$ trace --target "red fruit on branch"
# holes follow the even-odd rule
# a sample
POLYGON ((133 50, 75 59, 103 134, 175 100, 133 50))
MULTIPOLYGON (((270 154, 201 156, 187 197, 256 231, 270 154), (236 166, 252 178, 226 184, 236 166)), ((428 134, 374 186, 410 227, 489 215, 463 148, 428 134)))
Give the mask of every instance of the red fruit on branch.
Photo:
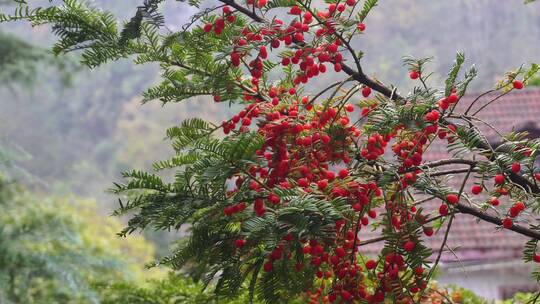
POLYGON ((275 205, 279 204, 279 203, 281 199, 279 196, 273 193, 271 193, 268 197, 269 202, 270 202, 275 205))
POLYGON ((514 80, 513 83, 512 82, 514 88, 518 90, 523 89, 524 85, 523 82, 522 82, 518 80, 514 80))
POLYGON ((442 204, 441 206, 440 204, 439 210, 439 214, 444 216, 448 214, 448 206, 446 204, 442 204))
POLYGON ((203 28, 203 31, 207 33, 211 31, 213 27, 213 25, 211 24, 205 24, 203 28))
POLYGON ((533 259, 534 262, 536 263, 540 263, 540 255, 538 254, 534 254, 533 259))
POLYGON ((434 231, 432 227, 424 227, 423 230, 424 234, 429 237, 431 237, 433 235, 434 231))
POLYGON ((492 197, 489 201, 492 206, 497 206, 501 203, 500 202, 496 197, 492 197))
POLYGON ((273 263, 270 261, 268 261, 264 263, 263 268, 265 272, 268 272, 272 270, 273 268, 273 263))
POLYGON ((335 251, 336 255, 340 258, 342 258, 346 255, 346 251, 341 247, 337 247, 335 251))
POLYGON ((358 23, 357 28, 360 32, 363 32, 366 28, 365 24, 363 23, 358 23))
POLYGON ((409 252, 413 251, 416 245, 413 241, 407 241, 404 245, 404 250, 408 252, 409 252))
POLYGON ((449 104, 453 104, 457 102, 458 100, 458 95, 455 93, 453 93, 449 95, 446 99, 446 100, 449 104))
POLYGON ((496 176, 495 174, 494 181, 496 185, 500 185, 504 183, 505 182, 505 178, 503 174, 497 174, 496 176))
POLYGON ((347 291, 346 290, 342 290, 341 292, 341 296, 344 301, 350 301, 352 299, 352 295, 347 291))
POLYGON ((459 201, 459 197, 455 194, 448 194, 447 196, 446 194, 446 199, 449 204, 456 205, 459 201))
POLYGON ((508 211, 510 217, 513 218, 517 217, 518 216, 520 212, 519 208, 514 205, 509 209, 509 213, 508 211))
POLYGON ((429 122, 434 122, 438 120, 440 116, 440 114, 437 110, 433 110, 429 112, 424 116, 424 120, 428 121, 429 122))
POLYGON ((443 110, 447 110, 449 107, 449 103, 446 98, 442 99, 438 102, 439 107, 443 110))
POLYGON ((481 193, 483 189, 481 185, 473 185, 471 189, 471 192, 476 195, 480 194, 481 193))
POLYGON ((244 239, 237 239, 235 242, 235 244, 236 248, 240 248, 244 247, 245 243, 246 245, 246 240, 244 239))
POLYGON ((517 163, 513 163, 511 167, 511 171, 517 174, 518 173, 521 171, 521 164, 516 162, 517 163))
POLYGON ((420 77, 420 73, 417 71, 410 71, 409 76, 412 80, 415 80, 419 78, 420 77))
POLYGON ((365 85, 362 89, 362 95, 367 98, 371 94, 371 90, 372 91, 370 87, 366 86, 365 85))
POLYGON ((512 228, 513 224, 513 222, 511 218, 504 218, 502 221, 502 226, 507 229, 508 229, 512 228))
POLYGON ((321 190, 323 190, 327 188, 328 184, 328 180, 324 179, 317 182, 317 187, 321 190))
POLYGON ((302 10, 298 5, 297 7, 296 5, 291 7, 289 13, 292 15, 301 15, 302 11, 302 10))
POLYGON ((343 179, 347 177, 348 177, 349 173, 349 170, 347 169, 343 169, 339 171, 338 174, 341 179, 343 179))
POLYGON ((370 260, 366 261, 365 265, 366 269, 371 270, 375 268, 376 268, 377 264, 377 262, 373 260, 370 260))

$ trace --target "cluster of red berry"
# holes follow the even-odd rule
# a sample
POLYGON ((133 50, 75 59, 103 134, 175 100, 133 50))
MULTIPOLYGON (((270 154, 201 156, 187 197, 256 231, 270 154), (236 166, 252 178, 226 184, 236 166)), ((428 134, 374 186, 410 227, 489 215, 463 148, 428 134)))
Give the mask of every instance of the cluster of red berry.
MULTIPOLYGON (((311 302, 333 302, 339 299, 346 302, 363 299, 371 303, 379 303, 398 286, 404 285, 398 273, 405 271, 412 273, 406 284, 409 292, 415 294, 426 288, 427 284, 423 267, 405 262, 420 248, 418 237, 414 232, 414 227, 421 227, 425 235, 433 236, 433 228, 427 225, 426 216, 397 191, 384 200, 388 223, 401 240, 394 252, 386 253, 381 261, 369 260, 364 263, 358 260, 358 231, 378 215, 373 208, 375 199, 381 201, 382 191, 376 183, 356 177, 350 169, 353 159, 361 159, 367 162, 376 160, 385 154, 386 147, 392 141, 392 150, 400 167, 394 189, 403 190, 417 181, 424 151, 436 137, 452 143, 456 137, 456 126, 441 119, 446 110, 458 102, 459 96, 454 90, 416 119, 414 127, 402 123, 386 134, 372 133, 364 134, 365 140, 359 141, 362 134, 349 117, 355 110, 354 105, 339 101, 322 105, 315 104, 309 97, 299 93, 299 86, 327 71, 326 63, 332 64, 335 72, 342 71, 344 40, 337 35, 335 17, 356 5, 356 0, 348 0, 344 3, 329 4, 326 10, 314 12, 299 6, 291 6, 288 13, 292 18, 288 24, 277 17, 257 30, 247 26, 241 30, 241 36, 234 38, 229 60, 233 66, 249 70, 251 87, 244 89, 245 108, 221 125, 225 134, 247 132, 256 121, 256 131, 265 139, 262 147, 256 151, 256 160, 237 180, 236 192, 246 183, 253 194, 253 215, 263 218, 269 210, 276 213, 289 202, 277 195, 278 190, 296 188, 307 194, 313 194, 327 199, 344 198, 354 211, 349 217, 336 221, 334 237, 330 239, 306 239, 289 233, 273 248, 269 249, 263 268, 267 272, 273 271, 275 262, 296 255, 295 242, 302 243, 302 256, 310 262, 308 266, 298 263, 294 266, 297 272, 309 267, 320 281, 308 294, 311 302), (283 46, 295 48, 281 56, 281 66, 294 71, 291 81, 287 84, 260 86, 266 62, 272 52, 283 46), (363 270, 372 274, 370 278, 374 287, 367 291, 363 270), (325 285, 330 278, 334 279, 330 287, 325 285)), ((233 24, 236 20, 230 8, 225 6, 221 16, 212 24, 203 25, 204 32, 220 35, 228 22, 233 24)), ((454 193, 448 193, 439 209, 440 216, 448 215, 450 206, 459 204, 460 196, 454 193)), ((505 175, 499 174, 494 177, 498 195, 488 201, 494 206, 499 205, 498 197, 505 194, 505 175)), ((526 208, 522 202, 517 202, 509 210, 503 226, 507 228, 512 227, 512 220, 526 208)), ((229 217, 241 212, 249 217, 245 201, 225 208, 224 214, 229 217)), ((234 241, 238 251, 249 251, 250 241, 242 238, 234 241)), ((267 4, 266 0, 247 0, 248 6, 263 7, 267 4)), ((367 116, 378 107, 376 103, 362 109, 361 116, 367 116)), ((361 87, 361 95, 368 99, 373 89, 365 85, 361 87)), ((472 186, 472 194, 481 194, 484 184, 472 186)), ((421 78, 421 71, 412 70, 409 75, 412 80, 421 78)), ((514 163, 511 170, 517 174, 521 171, 519 163, 514 163)), ((520 90, 524 85, 515 79, 513 87, 520 90)), ((356 31, 365 31, 365 25, 358 22, 356 31)), ((222 97, 215 95, 214 100, 220 102, 222 97)))

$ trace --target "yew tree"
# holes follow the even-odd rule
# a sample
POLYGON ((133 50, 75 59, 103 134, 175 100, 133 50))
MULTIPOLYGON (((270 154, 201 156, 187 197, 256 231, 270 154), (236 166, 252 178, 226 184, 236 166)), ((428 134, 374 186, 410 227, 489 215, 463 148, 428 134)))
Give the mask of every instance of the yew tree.
MULTIPOLYGON (((130 219, 122 235, 145 229, 177 230, 189 226, 189 234, 172 254, 157 263, 184 270, 214 287, 217 297, 231 297, 246 288, 251 296, 270 303, 282 303, 303 293, 311 303, 379 303, 386 300, 398 303, 417 303, 425 297, 456 217, 471 216, 493 224, 493 229, 508 229, 531 240, 524 245, 523 262, 540 262, 538 211, 540 207, 540 169, 533 164, 540 151, 540 139, 528 139, 525 133, 501 134, 501 145, 493 147, 478 126, 485 123, 477 114, 509 92, 522 89, 540 68, 535 64, 508 72, 498 83, 467 105, 459 104, 477 73, 476 67, 464 68, 465 55, 458 53, 444 84, 431 84, 427 58, 405 57, 404 62, 410 73, 402 75, 417 86, 408 94, 373 77, 362 66, 362 50, 353 48, 369 31, 369 13, 376 7, 378 0, 219 0, 202 3, 198 0, 174 4, 199 8, 188 23, 171 30, 160 7, 164 0, 147 0, 135 9, 134 17, 121 23, 110 13, 75 0, 64 0, 61 4, 35 8, 20 0, 15 11, 1 15, 3 21, 28 20, 35 26, 47 24, 59 38, 53 49, 57 54, 75 51, 82 53, 82 62, 91 67, 130 56, 137 64, 158 63, 161 69, 162 82, 144 92, 145 101, 159 100, 166 105, 199 96, 208 96, 222 107, 238 110, 230 119, 219 123, 190 118, 165 132, 176 153, 169 159, 155 163, 154 170, 174 172, 173 179, 162 178, 158 172, 125 171, 126 183, 116 183, 113 191, 122 196, 116 215, 128 214, 130 219), (426 162, 423 157, 432 145, 445 145, 452 158, 426 162), (431 250, 424 241, 435 233, 445 234, 441 250, 431 250), (364 256, 363 245, 381 242, 379 256, 364 256), (375 230, 380 236, 367 239, 363 234, 375 230)), ((539 267, 532 275, 540 281, 539 267)))

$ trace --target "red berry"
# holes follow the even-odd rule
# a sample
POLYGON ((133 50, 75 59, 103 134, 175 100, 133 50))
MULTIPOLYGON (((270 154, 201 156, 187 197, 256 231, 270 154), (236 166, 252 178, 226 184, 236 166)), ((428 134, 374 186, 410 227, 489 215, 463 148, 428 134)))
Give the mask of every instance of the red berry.
POLYGON ((270 195, 269 193, 268 199, 271 203, 276 204, 278 204, 280 201, 280 197, 277 195, 273 193, 271 193, 270 195))
POLYGON ((522 89, 524 86, 522 82, 518 80, 514 80, 513 83, 513 87, 518 90, 522 89))
POLYGON ((433 235, 434 231, 432 227, 424 227, 423 230, 424 234, 429 237, 433 235))
POLYGON ((259 55, 262 59, 266 59, 268 55, 268 54, 267 50, 265 46, 261 46, 259 50, 259 55))
POLYGON ((338 172, 339 177, 343 179, 347 177, 349 174, 349 173, 348 169, 343 169, 338 172))
POLYGON ((504 184, 503 183, 505 182, 505 178, 503 174, 497 174, 496 176, 495 174, 494 181, 496 185, 504 184))
POLYGON ((437 110, 433 110, 429 112, 424 116, 425 121, 434 122, 438 120, 440 116, 439 112, 437 110))
POLYGON ((335 173, 332 171, 326 171, 325 173, 325 177, 329 180, 334 180, 335 178, 335 173))
POLYGON ((272 270, 273 268, 273 263, 271 261, 267 261, 269 262, 264 263, 263 268, 265 272, 268 272, 272 270))
POLYGON ((372 260, 368 260, 365 264, 366 269, 370 270, 376 268, 377 264, 376 261, 372 260))
POLYGON ((290 14, 293 15, 301 15, 302 11, 300 7, 298 6, 292 6, 290 10, 290 14))
POLYGON ((413 251, 415 247, 415 243, 412 241, 407 241, 404 245, 404 250, 408 252, 409 252, 413 251))
POLYGON ((540 256, 539 254, 535 254, 533 257, 533 261, 537 263, 540 263, 540 256))
POLYGON ((456 103, 458 100, 458 95, 455 93, 453 93, 449 95, 446 99, 446 101, 450 104, 456 103))
POLYGON ((514 206, 516 209, 520 211, 520 212, 525 210, 526 207, 524 203, 520 201, 519 201, 515 203, 514 206))
POLYGON ((364 23, 360 23, 357 25, 357 29, 361 32, 362 32, 364 31, 366 27, 364 23))
POLYGON ((540 181, 540 173, 535 173, 534 176, 537 181, 540 181))
POLYGON ((449 108, 449 104, 447 100, 445 99, 443 99, 438 102, 439 106, 442 110, 445 110, 449 108))
POLYGON ((333 53, 337 52, 338 48, 338 45, 334 43, 327 45, 327 51, 331 53, 333 53))
POLYGON ((509 216, 512 218, 514 218, 518 216, 520 212, 520 210, 515 205, 513 206, 509 209, 509 216))
POLYGON ((471 189, 471 192, 476 195, 480 194, 481 193, 483 189, 482 186, 478 185, 473 185, 471 189))
POLYGON ((421 74, 417 71, 412 71, 409 73, 409 77, 414 80, 418 79, 420 75, 421 74))
POLYGON ((335 251, 336 255, 340 258, 343 258, 346 254, 346 253, 345 249, 341 247, 337 247, 335 251))
POLYGON ((509 229, 513 226, 513 222, 511 218, 506 218, 502 220, 502 225, 504 228, 509 229))
POLYGON ((242 248, 245 245, 246 241, 245 239, 237 239, 235 242, 235 246, 238 248, 242 248))
POLYGON ((321 180, 317 182, 317 186, 320 190, 324 190, 328 185, 328 181, 326 179, 322 179, 324 180, 321 180))
POLYGON ((448 214, 448 206, 446 204, 442 204, 439 208, 439 213, 444 216, 448 214))
POLYGON ((459 197, 455 194, 449 194, 445 196, 447 197, 446 198, 447 202, 454 205, 458 203, 459 201, 459 197))
POLYGON ((211 24, 205 24, 203 28, 204 32, 208 33, 209 32, 212 30, 213 25, 211 24))
POLYGON ((371 88, 367 86, 364 86, 362 90, 362 95, 367 98, 371 93, 371 88))
POLYGON ((491 202, 489 203, 493 206, 497 206, 501 203, 500 202, 496 197, 492 197, 489 202, 491 202))
POLYGON ((520 163, 516 163, 518 162, 514 163, 513 163, 511 167, 512 172, 517 173, 519 173, 521 171, 521 167, 520 163))

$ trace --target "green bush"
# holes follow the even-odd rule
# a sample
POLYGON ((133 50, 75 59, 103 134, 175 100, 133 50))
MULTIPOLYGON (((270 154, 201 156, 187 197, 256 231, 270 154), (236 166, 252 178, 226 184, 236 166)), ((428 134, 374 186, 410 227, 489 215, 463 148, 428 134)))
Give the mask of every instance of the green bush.
MULTIPOLYGON (((100 295, 93 285, 98 281, 141 280, 143 276, 143 268, 139 266, 153 259, 153 247, 140 237, 121 241, 114 233, 120 229, 121 225, 118 221, 99 213, 95 201, 70 198, 42 199, 30 194, 17 184, 6 180, 0 176, 0 260, 0 303, 98 303, 100 295)), ((145 277, 159 274, 155 270, 144 272, 145 277)))

